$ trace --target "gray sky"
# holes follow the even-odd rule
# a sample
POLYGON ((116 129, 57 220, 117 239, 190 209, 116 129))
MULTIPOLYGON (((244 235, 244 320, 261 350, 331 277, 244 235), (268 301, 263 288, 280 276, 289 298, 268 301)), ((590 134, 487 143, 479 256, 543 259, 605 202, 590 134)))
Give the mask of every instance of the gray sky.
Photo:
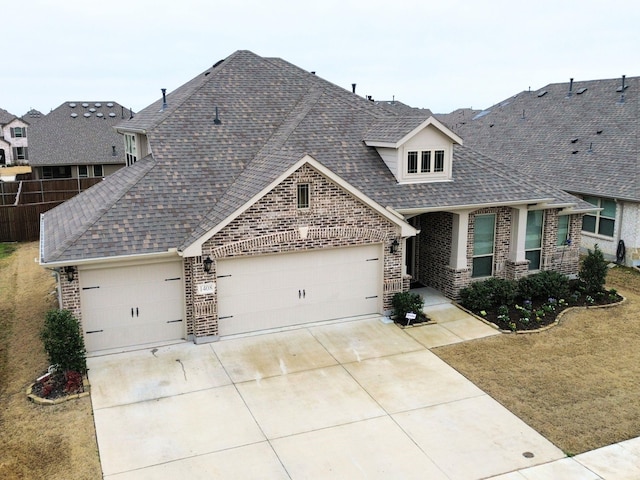
POLYGON ((429 108, 440 114, 462 107, 483 108, 529 88, 536 90, 550 83, 620 77, 640 75, 640 3, 636 0, 542 0, 527 3, 516 0, 317 0, 313 2, 287 0, 54 0, 3 1, 0 11, 2 18, 3 69, 0 75, 0 107, 20 116, 33 107, 45 113, 67 101, 116 101, 137 111, 159 98, 163 87, 171 91, 238 49, 248 49, 262 56, 278 56, 345 88, 357 83, 357 93, 381 100, 394 98, 413 106, 429 108))

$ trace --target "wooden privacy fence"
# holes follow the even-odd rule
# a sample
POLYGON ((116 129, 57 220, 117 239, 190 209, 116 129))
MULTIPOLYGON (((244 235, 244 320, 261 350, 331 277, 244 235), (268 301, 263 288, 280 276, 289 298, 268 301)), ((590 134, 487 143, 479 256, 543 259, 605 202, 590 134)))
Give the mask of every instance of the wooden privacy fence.
POLYGON ((102 178, 85 178, 81 179, 49 180, 32 180, 16 182, 0 182, 0 241, 32 241, 39 240, 40 215, 60 204, 102 180, 102 178))

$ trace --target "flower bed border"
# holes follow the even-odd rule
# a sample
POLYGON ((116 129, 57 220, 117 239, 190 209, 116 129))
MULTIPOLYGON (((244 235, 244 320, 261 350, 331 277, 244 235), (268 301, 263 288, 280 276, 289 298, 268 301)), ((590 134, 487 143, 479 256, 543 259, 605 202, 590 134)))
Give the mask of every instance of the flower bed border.
POLYGON ((32 392, 36 382, 30 384, 26 391, 26 394, 29 400, 36 404, 41 405, 57 405, 65 402, 71 400, 82 398, 90 395, 90 384, 88 379, 86 375, 83 378, 83 392, 75 394, 68 395, 51 400, 51 399, 44 398, 40 397, 32 392))
POLYGON ((493 327, 501 333, 510 334, 525 334, 540 333, 550 329, 558 325, 565 313, 573 310, 574 309, 601 309, 615 307, 620 305, 626 301, 626 297, 617 292, 617 295, 621 297, 620 301, 613 303, 601 305, 571 306, 561 311, 557 316, 554 322, 537 329, 525 330, 518 330, 514 331, 501 329, 494 323, 484 319, 461 305, 456 303, 457 306, 477 319, 488 325, 493 327))

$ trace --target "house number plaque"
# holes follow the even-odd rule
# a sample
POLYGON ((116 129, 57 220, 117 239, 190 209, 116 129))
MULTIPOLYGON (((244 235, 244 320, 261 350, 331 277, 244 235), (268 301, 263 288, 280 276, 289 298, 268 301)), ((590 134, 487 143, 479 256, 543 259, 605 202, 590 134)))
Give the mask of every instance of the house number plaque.
POLYGON ((198 284, 197 287, 197 291, 199 295, 214 294, 215 292, 215 283, 211 282, 207 283, 198 284))

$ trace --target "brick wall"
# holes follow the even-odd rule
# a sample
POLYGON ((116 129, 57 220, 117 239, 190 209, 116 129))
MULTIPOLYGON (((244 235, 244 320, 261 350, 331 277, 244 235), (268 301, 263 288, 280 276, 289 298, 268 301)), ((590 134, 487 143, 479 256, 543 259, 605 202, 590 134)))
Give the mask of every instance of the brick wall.
POLYGON ((196 284, 216 279, 216 259, 243 256, 353 246, 383 243, 384 263, 383 309, 389 309, 392 296, 397 292, 408 288, 408 279, 402 279, 401 246, 395 254, 390 254, 390 245, 399 235, 398 227, 331 182, 306 164, 280 184, 202 246, 202 258, 185 261, 185 279, 190 278, 187 297, 193 299, 194 309, 187 309, 187 324, 196 337, 217 335, 217 320, 216 293, 207 295, 203 298, 196 293, 196 284), (298 183, 310 183, 310 209, 299 210, 296 205, 298 183), (211 274, 205 274, 202 267, 202 259, 208 256, 214 260, 211 274))
MULTIPOLYGON (((421 230, 416 245, 416 280, 440 291, 450 298, 457 299, 462 288, 470 284, 472 280, 473 246, 475 216, 483 214, 496 214, 494 261, 494 276, 507 279, 518 279, 529 274, 528 261, 514 262, 510 260, 512 212, 511 207, 496 207, 477 210, 470 214, 467 238, 467 268, 456 270, 450 267, 453 218, 452 213, 442 212, 423 214, 416 221, 416 226, 421 230)), ((542 269, 553 269, 568 275, 577 274, 579 266, 579 250, 582 215, 571 215, 569 223, 572 242, 570 246, 556 247, 558 224, 558 209, 546 210, 543 228, 542 269)))
POLYGON ((58 276, 58 287, 60 291, 61 304, 59 308, 69 310, 82 323, 81 313, 80 290, 77 268, 75 266, 75 272, 73 282, 69 282, 65 273, 60 273, 58 276))

